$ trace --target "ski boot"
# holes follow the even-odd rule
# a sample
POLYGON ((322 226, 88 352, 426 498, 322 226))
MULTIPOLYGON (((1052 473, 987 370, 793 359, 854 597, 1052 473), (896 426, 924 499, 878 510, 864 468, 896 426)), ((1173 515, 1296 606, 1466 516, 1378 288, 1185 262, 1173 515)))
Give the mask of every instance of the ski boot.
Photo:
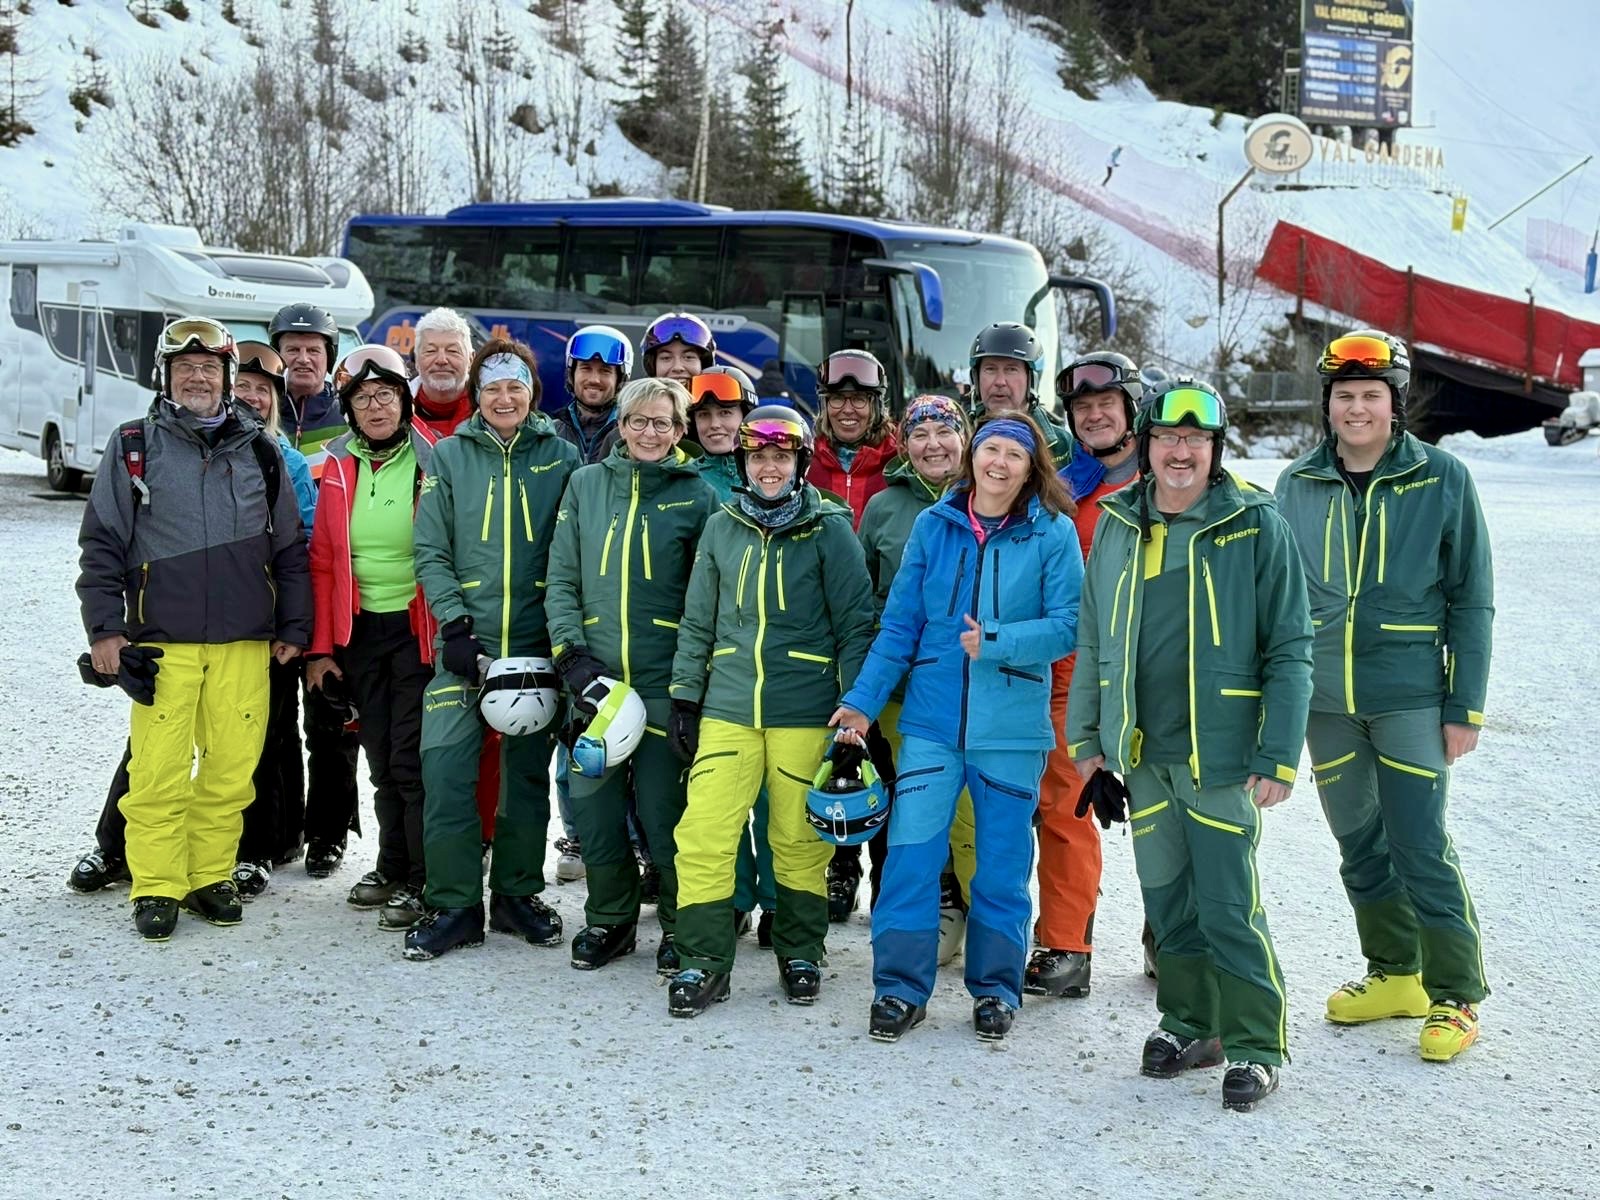
POLYGON ((1244 1112, 1252 1111, 1260 1102, 1277 1089, 1280 1075, 1279 1069, 1272 1065, 1245 1062, 1229 1065, 1223 1079, 1223 1106, 1226 1110, 1244 1112))
POLYGON ((636 925, 591 925, 584 928, 575 936, 571 946, 571 964, 577 970, 595 970, 624 955, 632 953, 636 947, 636 925))
POLYGON ((169 939, 177 924, 179 909, 179 901, 170 897, 146 896, 135 901, 134 921, 137 930, 147 942, 163 942, 169 939))
POLYGON ((331 875, 340 865, 345 852, 345 845, 338 843, 317 840, 308 844, 305 855, 305 867, 307 875, 313 878, 325 878, 331 875))
POLYGON ((1144 1042, 1140 1072, 1149 1078, 1166 1079, 1174 1078, 1189 1069, 1203 1069, 1222 1065, 1224 1058, 1220 1038, 1191 1038, 1158 1028, 1144 1042))
POLYGON ((846 923, 858 907, 858 891, 861 880, 858 864, 853 872, 848 866, 841 869, 836 860, 829 865, 827 878, 828 918, 830 923, 846 923))
POLYGON ((418 922, 426 911, 422 901, 421 892, 407 887, 399 887, 378 914, 378 926, 382 929, 397 931, 407 931, 418 922))
POLYGON ((816 964, 800 958, 787 958, 780 960, 780 979, 788 1004, 809 1006, 815 1002, 820 992, 821 974, 816 964))
POLYGON ((676 975, 681 968, 680 959, 675 943, 675 933, 664 933, 656 951, 656 970, 658 975, 669 977, 676 975))
POLYGON ((576 838, 557 838, 554 845, 558 853, 555 873, 557 882, 561 884, 583 880, 586 874, 586 869, 581 854, 581 845, 576 838))
POLYGON ((242 901, 250 901, 264 893, 270 882, 270 870, 266 864, 242 861, 237 863, 232 873, 232 879, 242 901))
POLYGON ((713 1003, 728 1000, 730 974, 725 972, 709 972, 694 968, 687 968, 677 972, 668 984, 668 1010, 671 1017, 690 1018, 698 1016, 713 1003))
POLYGON ((482 945, 484 940, 484 909, 481 903, 469 907, 428 909, 406 932, 402 954, 408 961, 430 960, 457 948, 482 945))
POLYGON ((733 914, 734 933, 736 939, 749 933, 753 927, 751 913, 735 908, 733 914))
POLYGON ((183 901, 183 908, 216 926, 223 927, 236 925, 242 922, 242 905, 236 886, 230 878, 191 891, 183 901))
POLYGON ((1158 979, 1158 959, 1153 931, 1149 924, 1145 922, 1142 932, 1141 938, 1143 950, 1143 970, 1146 977, 1152 980, 1158 979))
POLYGON ((946 873, 941 878, 938 962, 940 966, 948 965, 963 951, 967 917, 967 909, 962 897, 958 881, 954 875, 946 873))
POLYGON ((390 878, 380 871, 374 870, 363 875, 351 889, 347 897, 347 903, 359 909, 371 909, 380 908, 387 904, 400 887, 399 881, 390 878))
POLYGON ((653 862, 646 862, 641 863, 640 886, 640 904, 655 906, 659 904, 661 889, 661 877, 658 869, 653 862))
POLYGON ((563 939, 563 925, 560 915, 535 895, 515 897, 492 893, 490 902, 488 928, 493 931, 512 934, 534 945, 547 946, 559 945, 563 939))
POLYGON ((1429 998, 1421 983, 1420 974, 1391 975, 1376 970, 1368 973, 1362 980, 1347 982, 1328 997, 1325 1016, 1329 1022, 1341 1024, 1356 1024, 1393 1017, 1425 1017, 1429 1015, 1429 998))
POLYGON ((101 890, 116 883, 130 881, 131 877, 125 858, 103 852, 97 847, 80 858, 69 875, 68 886, 74 891, 86 894, 101 890))
POLYGON ((1422 1060, 1430 1062, 1448 1062, 1463 1052, 1477 1040, 1479 1028, 1477 1012, 1471 1004, 1450 1000, 1444 1000, 1431 1005, 1419 1039, 1419 1050, 1422 1060))
POLYGON ((1005 1039, 1014 1024, 1015 1008, 999 997, 985 996, 974 1002, 973 1023, 978 1040, 986 1042, 999 1042, 1005 1039))
POLYGON ((869 1021, 869 1038, 883 1042, 894 1042, 899 1040, 905 1032, 921 1024, 926 1019, 926 1005, 915 1006, 897 997, 878 997, 871 1005, 869 1021))
POLYGON ((1025 993, 1058 997, 1081 998, 1090 995, 1091 958, 1090 953, 1041 948, 1034 951, 1026 967, 1023 989, 1025 993))

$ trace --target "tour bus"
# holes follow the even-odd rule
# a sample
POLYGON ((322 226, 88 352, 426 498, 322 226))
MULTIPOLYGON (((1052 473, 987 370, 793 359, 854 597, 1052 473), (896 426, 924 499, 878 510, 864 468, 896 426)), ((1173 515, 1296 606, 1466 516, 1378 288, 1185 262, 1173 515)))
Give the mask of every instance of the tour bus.
POLYGON ((36 452, 45 459, 50 486, 61 491, 76 491, 85 473, 95 471, 110 435, 122 423, 146 412, 156 389, 154 353, 164 323, 179 316, 204 315, 225 323, 239 340, 266 340, 266 325, 281 306, 303 299, 329 309, 344 331, 341 352, 360 342, 354 328, 372 314, 372 292, 358 270, 341 258, 262 255, 204 246, 198 232, 188 227, 135 223, 124 226, 115 241, 22 240, 0 245, 0 446, 36 452))
POLYGON ((739 211, 676 200, 596 199, 507 204, 473 203, 440 216, 359 215, 347 225, 344 251, 373 287, 375 316, 365 336, 410 354, 415 321, 429 306, 450 305, 473 322, 475 336, 507 335, 530 345, 539 363, 544 407, 565 405, 564 348, 575 328, 611 324, 640 345, 645 325, 665 311, 694 311, 716 332, 719 360, 747 371, 763 396, 789 398, 814 412, 817 366, 828 353, 844 348, 868 348, 887 365, 893 406, 922 391, 952 391, 965 380, 972 339, 989 322, 1014 319, 1034 327, 1045 349, 1040 378, 1053 381, 1059 353, 1055 289, 1088 291, 1098 301, 1103 332, 1115 329, 1114 302, 1107 287, 1091 279, 1050 274, 1034 246, 1009 238, 831 214, 739 211))

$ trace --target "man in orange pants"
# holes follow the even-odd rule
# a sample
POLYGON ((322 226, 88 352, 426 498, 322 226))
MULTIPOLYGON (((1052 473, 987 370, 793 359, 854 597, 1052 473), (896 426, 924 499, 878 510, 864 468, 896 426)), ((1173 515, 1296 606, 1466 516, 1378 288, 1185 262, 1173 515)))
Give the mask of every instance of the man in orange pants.
MULTIPOLYGON (((1082 783, 1067 750, 1065 720, 1075 654, 1053 664, 1051 715, 1057 738, 1040 785, 1038 870, 1040 914, 1036 929, 1038 945, 1026 968, 1023 988, 1026 993, 1081 998, 1090 992, 1093 925, 1102 867, 1100 838, 1089 810, 1079 805, 1082 783)), ((1112 352, 1094 352, 1073 360, 1057 376, 1056 385, 1074 441, 1073 457, 1060 472, 1078 506, 1075 520, 1083 553, 1087 558, 1100 512, 1097 501, 1138 477, 1132 422, 1143 391, 1137 367, 1125 356, 1112 352)))

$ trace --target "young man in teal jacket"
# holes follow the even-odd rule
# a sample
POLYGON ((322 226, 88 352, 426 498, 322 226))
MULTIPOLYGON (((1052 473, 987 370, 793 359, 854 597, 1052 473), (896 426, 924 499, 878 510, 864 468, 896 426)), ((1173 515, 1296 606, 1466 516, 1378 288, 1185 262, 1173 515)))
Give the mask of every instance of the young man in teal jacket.
POLYGON ((1279 1068, 1287 1058, 1287 1012, 1282 975, 1267 926, 1255 858, 1263 810, 1287 798, 1297 773, 1311 688, 1311 626, 1294 541, 1268 494, 1236 481, 1221 469, 1225 407, 1210 386, 1180 379, 1163 387, 1137 419, 1142 480, 1106 497, 1086 568, 1079 627, 1079 667, 1072 682, 1067 713, 1068 746, 1098 813, 1117 815, 1119 786, 1107 772, 1122 772, 1145 911, 1158 948, 1160 1026, 1145 1042, 1141 1071, 1158 1079, 1229 1061, 1223 1085, 1224 1107, 1247 1111, 1277 1087, 1279 1068))
POLYGON ((1343 877, 1369 973, 1335 991, 1327 1000, 1326 1019, 1348 1025, 1391 1017, 1425 1017, 1418 1050, 1426 1061, 1448 1061, 1477 1040, 1477 1006, 1487 993, 1477 916, 1445 824, 1449 766, 1476 747, 1485 704, 1493 612, 1493 576, 1488 535, 1471 477, 1459 460, 1404 431, 1410 365, 1404 344, 1387 334, 1360 330, 1332 341, 1321 359, 1326 442, 1288 467, 1276 486, 1280 506, 1299 542, 1316 637, 1315 682, 1307 739, 1324 811, 1340 848, 1343 877))

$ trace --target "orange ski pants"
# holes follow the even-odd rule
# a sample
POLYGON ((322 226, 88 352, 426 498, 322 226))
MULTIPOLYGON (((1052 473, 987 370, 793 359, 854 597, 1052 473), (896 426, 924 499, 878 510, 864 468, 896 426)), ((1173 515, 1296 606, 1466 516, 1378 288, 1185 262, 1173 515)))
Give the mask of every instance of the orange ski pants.
POLYGON ((1092 951, 1093 922, 1102 870, 1101 840, 1091 811, 1081 818, 1074 815, 1083 785, 1068 753, 1065 726, 1068 693, 1076 654, 1054 663, 1052 673, 1051 716, 1056 735, 1056 747, 1050 752, 1040 787, 1040 807, 1038 871, 1040 914, 1036 929, 1039 944, 1047 948, 1083 952, 1092 951))

